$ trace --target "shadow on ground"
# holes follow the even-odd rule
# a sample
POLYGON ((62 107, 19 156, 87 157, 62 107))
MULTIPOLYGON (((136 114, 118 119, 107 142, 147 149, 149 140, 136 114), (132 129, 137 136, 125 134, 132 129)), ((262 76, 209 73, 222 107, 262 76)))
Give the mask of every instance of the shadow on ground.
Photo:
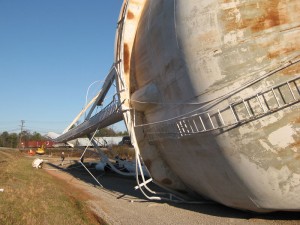
MULTIPOLYGON (((193 211, 204 214, 220 217, 232 218, 236 218, 248 220, 270 220, 279 221, 283 220, 287 221, 292 220, 299 220, 300 225, 300 212, 275 212, 271 213, 261 214, 233 209, 216 203, 209 202, 202 204, 188 204, 184 203, 162 202, 173 206, 187 210, 193 211)), ((137 202, 141 202, 150 201, 138 190, 133 189, 137 184, 135 177, 128 177, 122 176, 110 171, 104 172, 97 171, 92 167, 86 165, 94 176, 100 183, 103 187, 102 191, 103 190, 117 198, 120 199, 137 202)), ((66 167, 62 167, 58 165, 51 163, 46 163, 50 166, 54 168, 68 173, 77 179, 81 180, 86 183, 95 187, 96 188, 101 188, 98 184, 88 172, 83 168, 79 162, 74 161, 75 163, 70 165, 66 167)), ((160 192, 166 192, 151 182, 148 186, 153 190, 160 192)))

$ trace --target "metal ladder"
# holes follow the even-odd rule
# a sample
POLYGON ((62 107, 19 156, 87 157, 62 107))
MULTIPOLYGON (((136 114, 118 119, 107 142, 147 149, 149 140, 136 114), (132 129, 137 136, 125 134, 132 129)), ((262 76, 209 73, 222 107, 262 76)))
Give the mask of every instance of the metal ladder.
POLYGON ((227 107, 220 109, 215 109, 199 113, 196 113, 187 117, 178 118, 170 121, 145 126, 144 129, 147 134, 149 142, 165 138, 178 138, 189 135, 227 128, 251 121, 257 118, 279 110, 294 104, 300 101, 300 76, 279 84, 268 89, 262 92, 257 93, 246 98, 242 98, 238 101, 228 105, 227 107))

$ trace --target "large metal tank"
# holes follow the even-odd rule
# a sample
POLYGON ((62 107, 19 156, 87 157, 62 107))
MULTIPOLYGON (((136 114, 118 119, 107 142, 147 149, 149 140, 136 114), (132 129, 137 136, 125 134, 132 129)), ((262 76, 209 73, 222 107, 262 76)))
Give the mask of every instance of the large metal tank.
POLYGON ((123 2, 116 40, 115 60, 119 73, 118 79, 119 98, 123 102, 124 118, 136 149, 141 152, 144 161, 154 180, 163 186, 188 197, 203 196, 231 207, 260 212, 283 210, 300 211, 300 94, 300 64, 300 0, 130 0, 123 2))

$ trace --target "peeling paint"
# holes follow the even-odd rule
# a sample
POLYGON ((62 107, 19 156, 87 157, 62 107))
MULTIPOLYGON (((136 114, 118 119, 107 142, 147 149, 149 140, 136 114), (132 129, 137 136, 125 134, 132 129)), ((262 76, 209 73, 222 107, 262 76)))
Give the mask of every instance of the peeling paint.
POLYGON ((259 140, 259 142, 264 149, 268 151, 271 151, 273 153, 278 154, 276 150, 273 150, 275 149, 271 147, 267 144, 269 143, 267 143, 263 140, 259 140))
POLYGON ((294 137, 292 136, 296 135, 296 133, 292 125, 289 124, 285 126, 280 128, 273 132, 268 136, 268 139, 271 144, 280 148, 285 148, 294 143, 294 137))
POLYGON ((300 186, 300 174, 292 173, 288 167, 284 166, 279 170, 271 167, 267 170, 267 174, 266 178, 268 178, 268 182, 274 189, 275 190, 280 190, 280 191, 282 195, 286 195, 291 191, 295 191, 291 189, 299 188, 300 186))
POLYGON ((235 31, 231 31, 225 35, 224 36, 224 44, 233 45, 237 44, 241 39, 242 41, 243 35, 243 31, 239 30, 235 31))

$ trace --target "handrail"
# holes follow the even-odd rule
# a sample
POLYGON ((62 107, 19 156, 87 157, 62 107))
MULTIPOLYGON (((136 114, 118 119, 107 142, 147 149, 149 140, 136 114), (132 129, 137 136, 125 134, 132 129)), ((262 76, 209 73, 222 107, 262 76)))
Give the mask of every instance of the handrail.
POLYGON ((183 116, 170 120, 158 122, 151 124, 140 124, 135 127, 142 127, 147 135, 150 142, 160 139, 167 138, 179 138, 188 135, 213 131, 232 127, 237 125, 246 123, 253 120, 292 105, 300 101, 300 84, 296 83, 300 81, 300 76, 297 77, 273 86, 261 92, 259 92, 235 102, 221 109, 217 108, 201 112, 183 116), (285 92, 281 91, 285 88, 285 92))

